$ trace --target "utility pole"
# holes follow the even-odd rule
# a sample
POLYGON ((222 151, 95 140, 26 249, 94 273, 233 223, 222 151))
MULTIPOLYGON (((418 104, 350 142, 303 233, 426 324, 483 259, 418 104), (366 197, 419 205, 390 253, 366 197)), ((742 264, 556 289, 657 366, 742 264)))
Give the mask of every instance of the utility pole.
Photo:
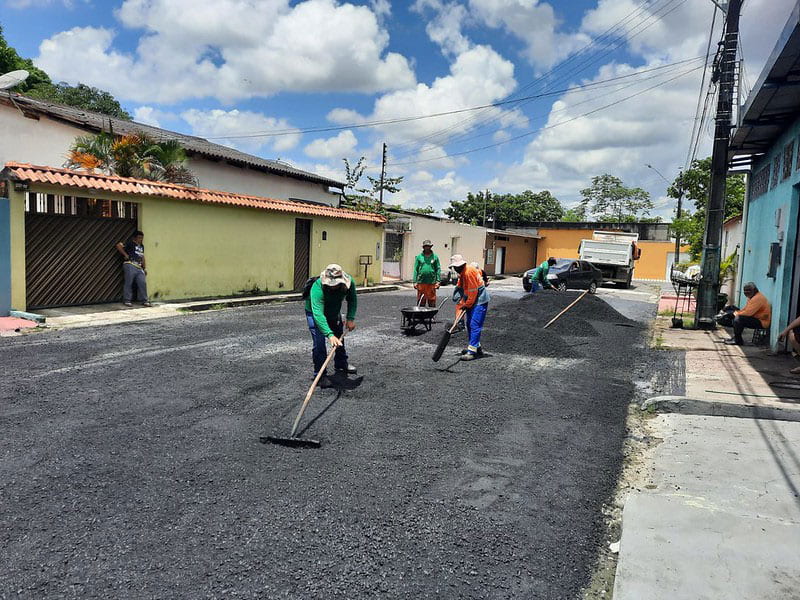
POLYGON ((383 194, 385 171, 386 165, 387 147, 386 143, 383 143, 382 162, 381 173, 380 178, 379 201, 379 207, 383 207, 383 194))
POLYGON ((696 328, 713 329, 716 325, 714 318, 719 288, 722 228, 724 219, 727 167, 733 105, 736 70, 736 60, 740 13, 742 0, 729 0, 724 35, 718 53, 713 77, 719 81, 715 134, 712 155, 711 180, 701 264, 701 276, 697 293, 697 301, 695 317, 696 328))
POLYGON ((489 195, 490 193, 488 187, 485 192, 484 201, 484 207, 483 216, 482 227, 486 227, 487 210, 487 206, 489 195))

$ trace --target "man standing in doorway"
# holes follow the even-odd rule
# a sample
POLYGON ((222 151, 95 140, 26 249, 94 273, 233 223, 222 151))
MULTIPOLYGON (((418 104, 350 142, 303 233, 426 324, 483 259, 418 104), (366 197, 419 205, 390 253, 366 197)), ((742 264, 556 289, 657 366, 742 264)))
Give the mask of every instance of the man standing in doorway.
POLYGON ((146 281, 146 264, 143 243, 143 231, 136 230, 130 240, 124 244, 120 242, 116 244, 116 248, 124 258, 123 269, 124 276, 123 301, 125 306, 132 306, 133 295, 132 290, 134 284, 136 285, 138 298, 144 307, 152 306, 148 299, 146 281))
POLYGON ((438 257, 432 250, 432 242, 429 240, 424 240, 422 245, 423 251, 416 256, 413 271, 413 276, 412 280, 417 291, 417 305, 424 306, 435 307, 437 303, 436 292, 440 285, 440 262, 438 257))
MULTIPOLYGON (((338 264, 329 264, 310 288, 308 296, 305 301, 305 310, 308 326, 313 340, 312 355, 315 377, 321 368, 327 357, 326 340, 331 348, 336 348, 334 359, 334 367, 337 372, 354 375, 357 371, 354 366, 349 364, 347 355, 342 337, 345 326, 349 332, 354 330, 357 301, 356 287, 351 278, 338 264), (341 319, 342 301, 347 300, 347 314, 344 325, 341 319)), ((325 372, 319 381, 320 388, 332 387, 333 383, 325 372)))

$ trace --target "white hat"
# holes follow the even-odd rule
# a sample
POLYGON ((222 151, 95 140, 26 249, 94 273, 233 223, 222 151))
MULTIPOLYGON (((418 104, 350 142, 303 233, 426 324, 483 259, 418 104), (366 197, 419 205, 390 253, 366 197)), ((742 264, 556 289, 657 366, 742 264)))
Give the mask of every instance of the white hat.
POLYGON ((449 267, 457 267, 467 264, 462 255, 458 254, 451 256, 449 267))
POLYGON ((322 272, 320 275, 322 285, 329 286, 336 286, 342 284, 349 288, 351 284, 351 277, 345 273, 340 265, 336 264, 329 264, 322 272))

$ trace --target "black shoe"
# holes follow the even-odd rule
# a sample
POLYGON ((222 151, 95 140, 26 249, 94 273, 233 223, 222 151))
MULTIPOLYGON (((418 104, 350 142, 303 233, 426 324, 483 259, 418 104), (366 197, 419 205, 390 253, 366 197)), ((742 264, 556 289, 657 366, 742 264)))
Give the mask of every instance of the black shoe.
POLYGON ((729 339, 724 341, 724 344, 729 345, 736 345, 740 346, 743 345, 743 342, 740 342, 734 339, 729 339))
POLYGON ((352 365, 348 365, 345 369, 334 369, 338 372, 341 373, 345 373, 348 375, 353 375, 357 374, 357 369, 356 367, 352 365))

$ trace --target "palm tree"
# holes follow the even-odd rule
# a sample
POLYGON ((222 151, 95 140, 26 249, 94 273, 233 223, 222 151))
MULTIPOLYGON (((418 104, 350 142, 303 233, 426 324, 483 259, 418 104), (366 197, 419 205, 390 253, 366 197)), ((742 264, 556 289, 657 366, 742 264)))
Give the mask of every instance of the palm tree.
POLYGON ((142 131, 115 138, 105 132, 95 136, 83 136, 76 138, 68 156, 66 167, 90 170, 99 169, 106 173, 122 176, 196 186, 198 181, 185 165, 186 153, 177 140, 169 140, 158 142, 151 136, 142 131))

